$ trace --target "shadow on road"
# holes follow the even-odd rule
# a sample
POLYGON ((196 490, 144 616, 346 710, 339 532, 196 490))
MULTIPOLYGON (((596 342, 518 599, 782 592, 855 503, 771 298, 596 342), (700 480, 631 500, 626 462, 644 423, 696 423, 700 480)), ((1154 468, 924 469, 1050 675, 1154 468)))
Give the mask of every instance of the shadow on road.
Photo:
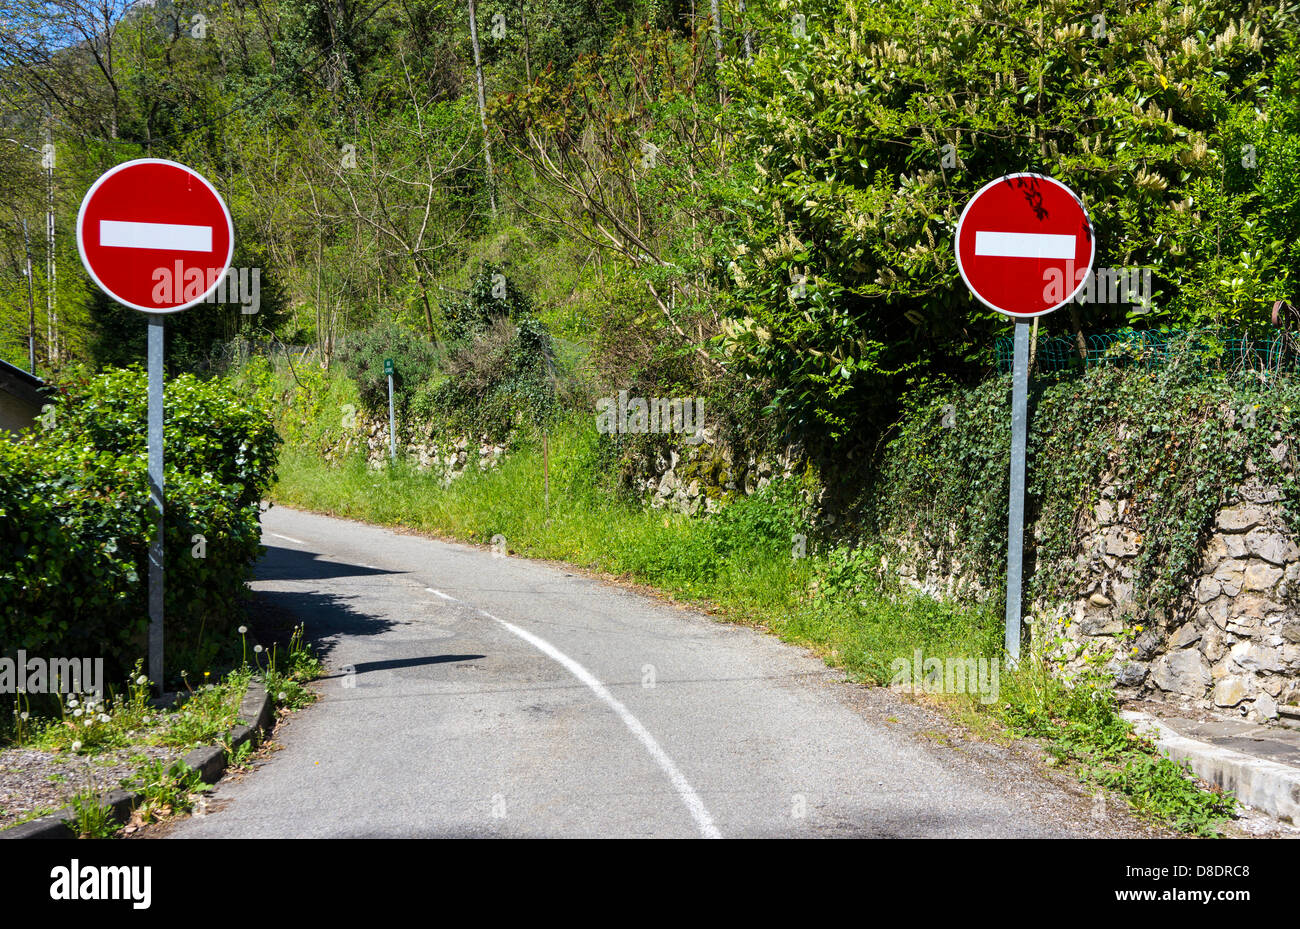
MULTIPOLYGON (((369 672, 409 668, 444 663, 469 661, 482 659, 487 656, 478 654, 457 655, 453 654, 366 662, 362 662, 349 666, 354 674, 358 675, 369 672)), ((323 675, 321 679, 347 676, 347 671, 335 674, 323 675)))
POLYGON ((351 603, 358 597, 346 597, 324 592, 298 592, 255 589, 249 612, 255 635, 251 643, 261 642, 268 647, 272 641, 287 643, 292 627, 302 624, 308 641, 314 648, 318 657, 325 661, 336 644, 335 639, 341 634, 352 636, 380 635, 399 624, 395 621, 370 615, 354 608, 351 603))
POLYGON ((275 546, 266 546, 266 553, 258 562, 255 574, 257 580, 306 580, 393 574, 397 572, 348 563, 321 560, 319 554, 275 546))

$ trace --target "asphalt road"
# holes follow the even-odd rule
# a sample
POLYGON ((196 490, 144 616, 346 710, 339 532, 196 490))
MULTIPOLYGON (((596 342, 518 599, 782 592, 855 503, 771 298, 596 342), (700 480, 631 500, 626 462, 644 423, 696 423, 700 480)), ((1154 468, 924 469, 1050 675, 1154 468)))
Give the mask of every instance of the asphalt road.
POLYGON ((1079 795, 997 749, 963 750, 924 736, 925 715, 888 691, 849 684, 814 657, 761 632, 736 626, 559 567, 275 506, 262 517, 268 549, 254 586, 266 601, 297 615, 326 649, 330 675, 319 686, 323 698, 279 729, 279 750, 252 773, 220 783, 205 814, 180 822, 167 833, 173 837, 514 836, 637 837, 876 836, 938 837, 1114 834, 1079 795))

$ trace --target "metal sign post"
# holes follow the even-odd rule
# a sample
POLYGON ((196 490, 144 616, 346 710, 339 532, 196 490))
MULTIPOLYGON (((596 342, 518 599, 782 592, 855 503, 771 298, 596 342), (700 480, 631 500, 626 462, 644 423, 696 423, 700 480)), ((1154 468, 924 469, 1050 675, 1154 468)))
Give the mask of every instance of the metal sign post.
POLYGON ((390 462, 395 462, 396 457, 395 436, 395 422, 393 384, 394 365, 392 359, 385 359, 384 368, 387 379, 390 428, 390 462))
POLYGON ((1030 323, 1018 319, 1015 324, 1012 387, 1012 406, 1008 527, 1007 588, 1005 612, 1005 647, 1011 667, 1015 667, 1019 658, 1021 634, 1021 617, 1027 425, 1027 396, 1029 341, 1030 323))
POLYGON ((163 677, 164 553, 163 395, 164 319, 159 315, 149 315, 148 320, 148 431, 148 470, 150 501, 155 513, 155 532, 149 551, 148 584, 149 622, 148 642, 149 654, 148 659, 149 677, 161 688, 163 677))
POLYGON ((959 219, 954 243, 959 273, 975 297, 986 306, 1015 320, 1012 395, 1005 623, 1005 649, 1009 663, 1014 667, 1020 656, 1027 430, 1027 394, 1031 322, 1072 300, 1083 287, 1095 259, 1095 236, 1086 210, 1080 198, 1064 184, 1042 175, 1022 172, 998 178, 984 185, 968 202, 959 219))

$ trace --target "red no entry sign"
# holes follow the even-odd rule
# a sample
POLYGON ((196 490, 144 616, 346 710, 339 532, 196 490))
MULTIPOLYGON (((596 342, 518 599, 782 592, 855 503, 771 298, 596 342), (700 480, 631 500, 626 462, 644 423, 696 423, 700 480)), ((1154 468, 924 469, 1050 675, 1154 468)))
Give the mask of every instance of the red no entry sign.
POLYGON ((975 296, 988 307, 1014 317, 1031 317, 1045 314, 1062 306, 1077 294, 1091 270, 1095 252, 1093 229, 1081 200, 1064 184, 1042 175, 1023 173, 1000 177, 981 188, 964 208, 957 226, 956 253, 961 276, 975 296))
POLYGON ((77 222, 77 242, 84 266, 97 285, 118 302, 138 310, 153 313, 172 313, 199 303, 214 290, 229 267, 234 245, 233 223, 223 199, 206 179, 185 165, 158 159, 140 159, 115 166, 100 177, 90 188, 82 203, 77 222))

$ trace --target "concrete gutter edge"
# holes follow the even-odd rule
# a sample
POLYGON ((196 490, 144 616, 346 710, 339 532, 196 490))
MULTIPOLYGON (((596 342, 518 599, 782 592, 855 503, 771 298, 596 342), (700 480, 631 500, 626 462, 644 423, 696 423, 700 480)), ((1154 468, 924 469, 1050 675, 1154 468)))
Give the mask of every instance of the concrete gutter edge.
MULTIPOLYGON (((236 724, 227 734, 228 751, 224 745, 203 746, 192 750, 180 759, 183 764, 198 771, 203 781, 210 784, 219 780, 224 773, 232 753, 251 740, 255 748, 274 727, 274 706, 263 682, 255 677, 250 682, 239 709, 236 724)), ((76 837, 69 823, 73 816, 72 810, 66 809, 0 831, 0 840, 19 839, 70 839, 76 837)), ((123 824, 129 820, 132 811, 143 798, 143 793, 124 790, 113 790, 101 796, 101 803, 111 808, 113 818, 123 824)))
POLYGON ((1163 752, 1176 761, 1187 763, 1193 773, 1204 780, 1234 793, 1239 802, 1293 825, 1300 825, 1300 768, 1257 757, 1187 737, 1176 732, 1149 714, 1135 711, 1122 711, 1122 717, 1133 723, 1138 733, 1152 739, 1163 752))

